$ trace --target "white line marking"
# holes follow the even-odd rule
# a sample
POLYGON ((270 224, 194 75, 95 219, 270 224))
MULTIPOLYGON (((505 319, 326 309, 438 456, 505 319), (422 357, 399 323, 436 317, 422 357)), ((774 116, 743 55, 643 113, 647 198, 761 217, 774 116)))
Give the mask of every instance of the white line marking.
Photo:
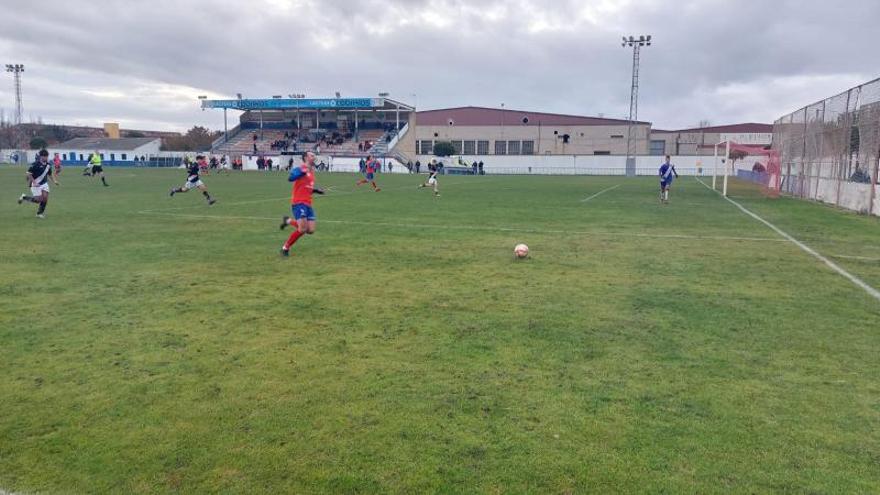
POLYGON ((880 258, 849 255, 837 254, 828 254, 829 257, 854 260, 875 262, 880 261, 880 258))
MULTIPOLYGON (((453 230, 546 234, 560 234, 592 236, 650 238, 696 240, 733 241, 765 242, 786 243, 785 239, 758 237, 714 236, 703 236, 683 234, 654 234, 619 232, 558 230, 550 229, 543 230, 486 226, 448 225, 359 221, 318 219, 319 223, 377 226, 397 228, 453 230)), ((161 212, 146 210, 137 212, 141 214, 187 218, 222 220, 251 220, 266 221, 273 220, 277 221, 280 217, 238 216, 226 215, 205 215, 161 212)))
MULTIPOLYGON (((290 199, 290 195, 278 198, 272 198, 232 202, 224 202, 218 203, 226 206, 233 206, 285 201, 290 199)), ((144 210, 138 213, 149 213, 165 211, 176 211, 194 208, 199 208, 204 206, 200 203, 190 205, 157 209, 150 209, 144 210)), ((325 195, 327 198, 344 195, 360 194, 368 194, 374 192, 370 189, 359 189, 344 191, 333 191, 325 195)), ((408 185, 398 187, 383 189, 382 192, 389 191, 408 190, 410 189, 415 190, 418 185, 408 185)), ((469 181, 463 181, 459 182, 454 182, 446 185, 469 185, 473 183, 469 181)), ((327 189, 338 187, 335 185, 327 189)))
POLYGON ((604 193, 617 188, 621 186, 619 184, 609 187, 590 196, 579 201, 582 202, 586 202, 599 196, 604 193))
MULTIPOLYGON (((880 291, 869 285, 857 277, 848 272, 835 263, 795 238, 780 229, 768 221, 747 209, 737 202, 727 197, 721 196, 726 200, 754 219, 762 223, 804 251, 821 261, 830 268, 857 286, 861 288, 871 296, 880 301, 880 291)), ((711 190, 713 189, 697 177, 697 180, 707 188, 711 190)))

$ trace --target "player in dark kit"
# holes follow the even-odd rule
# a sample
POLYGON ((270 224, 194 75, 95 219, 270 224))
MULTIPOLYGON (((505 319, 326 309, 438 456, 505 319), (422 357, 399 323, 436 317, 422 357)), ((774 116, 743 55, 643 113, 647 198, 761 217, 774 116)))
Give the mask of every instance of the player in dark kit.
POLYGON ((204 160, 204 156, 198 156, 196 162, 190 162, 187 167, 187 180, 183 186, 179 188, 172 188, 169 195, 173 197, 177 193, 184 193, 189 191, 190 189, 197 188, 203 193, 209 205, 216 203, 216 199, 212 198, 203 182, 201 180, 199 174, 201 166, 200 165, 204 160))
POLYGON ((428 164, 429 174, 428 179, 424 183, 419 186, 419 188, 432 187, 436 197, 440 196, 439 192, 437 176, 437 167, 433 162, 428 164))
POLYGON ((48 151, 44 149, 39 152, 37 159, 27 170, 27 179, 31 189, 31 195, 21 195, 18 200, 18 204, 27 201, 40 204, 36 216, 39 218, 45 218, 44 214, 48 200, 49 190, 48 180, 51 178, 54 184, 59 185, 53 171, 53 166, 48 159, 48 151))
POLYGON ((307 234, 311 235, 315 232, 316 218, 312 205, 312 194, 324 194, 324 190, 315 186, 314 171, 315 154, 310 151, 302 153, 302 163, 291 170, 288 180, 293 183, 291 201, 293 218, 284 215, 279 229, 284 230, 288 225, 296 228, 283 245, 281 251, 282 256, 289 256, 289 251, 292 245, 301 237, 307 234))

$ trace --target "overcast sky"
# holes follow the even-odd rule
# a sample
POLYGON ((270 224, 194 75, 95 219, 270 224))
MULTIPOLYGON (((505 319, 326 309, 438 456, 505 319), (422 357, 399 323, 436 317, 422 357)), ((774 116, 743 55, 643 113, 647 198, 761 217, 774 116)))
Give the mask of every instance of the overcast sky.
MULTIPOLYGON (((0 0, 4 28, 0 34, 0 63, 23 63, 24 119, 40 117, 46 122, 95 125, 114 120, 127 128, 183 130, 196 123, 222 129, 222 111, 200 111, 196 96, 229 97, 240 91, 246 97, 268 97, 274 94, 304 93, 309 97, 331 97, 337 90, 347 97, 374 96, 381 91, 423 109, 470 105, 555 112, 625 118, 628 112, 631 50, 620 47, 620 35, 653 34, 655 44, 643 50, 639 117, 662 129, 689 127, 704 119, 716 124, 750 121, 767 122, 811 102, 879 76, 880 59, 874 38, 880 21, 880 0, 755 0, 580 0, 443 1, 421 0, 214 0, 0 0)), ((9 115, 13 106, 12 76, 5 73, 0 89, 0 107, 9 115)))

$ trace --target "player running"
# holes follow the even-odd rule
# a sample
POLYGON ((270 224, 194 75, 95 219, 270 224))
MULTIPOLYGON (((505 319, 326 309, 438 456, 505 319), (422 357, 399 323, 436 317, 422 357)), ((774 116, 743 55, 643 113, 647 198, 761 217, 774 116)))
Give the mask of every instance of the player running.
POLYGON ((434 162, 428 164, 429 174, 427 179, 424 183, 419 186, 419 188, 429 187, 429 186, 433 188, 434 196, 439 197, 440 196, 438 187, 437 172, 437 168, 434 162))
POLYGON ((290 247, 301 237, 307 234, 311 235, 315 232, 316 218, 312 205, 312 193, 324 194, 324 190, 315 186, 314 169, 316 156, 312 151, 307 151, 302 154, 302 163, 291 170, 288 180, 293 183, 291 201, 293 218, 284 216, 280 225, 281 231, 289 225, 296 229, 283 244, 280 254, 285 257, 289 256, 290 247))
POLYGON ((110 187, 106 180, 104 174, 102 163, 102 159, 100 153, 96 150, 91 156, 89 160, 89 164, 91 167, 90 173, 86 173, 83 175, 94 176, 100 176, 102 183, 105 187, 110 187))
POLYGON ((200 169, 200 163, 204 161, 204 156, 198 155, 196 162, 190 162, 187 167, 187 171, 188 175, 187 180, 183 186, 179 188, 172 188, 169 195, 172 197, 177 193, 185 193, 194 188, 198 188, 204 195, 209 205, 216 203, 216 199, 212 198, 203 182, 201 180, 199 175, 200 169))
POLYGON ((55 153, 53 159, 54 173, 57 179, 58 175, 59 177, 62 170, 62 161, 59 153, 55 153))
POLYGON ((365 178, 358 181, 356 185, 359 186, 368 183, 370 183, 374 191, 377 192, 382 191, 377 185, 374 179, 374 175, 376 171, 380 166, 379 162, 370 155, 369 155, 365 163, 365 178))
POLYGON ((18 200, 18 204, 27 201, 39 204, 38 210, 36 216, 41 219, 46 218, 44 214, 48 200, 49 190, 48 180, 51 179, 55 185, 59 184, 53 172, 53 165, 48 162, 48 150, 42 149, 39 153, 37 158, 27 171, 27 179, 31 189, 31 195, 21 195, 18 200))
POLYGON ((664 203, 668 203, 669 195, 669 190, 671 187, 674 178, 678 178, 678 175, 673 164, 670 163, 670 155, 665 155, 665 162, 659 167, 660 185, 661 190, 660 195, 660 201, 664 203))

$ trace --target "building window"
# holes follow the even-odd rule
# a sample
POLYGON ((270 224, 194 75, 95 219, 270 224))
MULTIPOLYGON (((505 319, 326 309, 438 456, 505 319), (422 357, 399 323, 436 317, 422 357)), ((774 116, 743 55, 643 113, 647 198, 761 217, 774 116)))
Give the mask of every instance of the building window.
POLYGON ((454 150, 454 154, 458 155, 462 154, 462 141, 458 140, 453 140, 455 141, 451 141, 454 150))
POLYGON ((520 141, 508 141, 508 154, 515 155, 516 155, 520 154, 520 141))
POLYGON ((116 154, 112 153, 110 155, 111 158, 110 159, 111 161, 115 161, 115 155, 116 154))
POLYGON ((488 155, 489 153, 489 141, 483 140, 479 141, 477 141, 477 154, 480 155, 488 155))
POLYGON ((123 154, 122 153, 121 158, 123 161, 127 160, 127 154, 123 154))
POLYGON ((665 155, 665 148, 666 142, 663 140, 650 140, 650 149, 649 151, 650 155, 659 156, 665 155))
POLYGON ((498 155, 506 155, 507 153, 507 142, 505 141, 495 141, 495 154, 498 155))
POLYGON ((81 161, 85 161, 84 160, 83 154, 80 154, 79 156, 79 160, 81 161))
POLYGON ((67 154, 65 153, 66 154, 62 154, 62 159, 63 161, 67 161, 67 154))
POLYGON ((610 155, 610 151, 594 151, 594 155, 610 155))
POLYGON ((474 155, 475 153, 475 141, 464 141, 463 144, 463 154, 468 155, 474 155))
POLYGON ((619 134, 616 135, 610 135, 611 139, 623 139, 625 135, 619 134))
POLYGON ((521 154, 526 155, 531 155, 535 153, 534 145, 534 141, 522 141, 522 143, 521 154))
POLYGON ((420 154, 429 155, 433 153, 433 141, 429 140, 421 140, 420 143, 420 154))

